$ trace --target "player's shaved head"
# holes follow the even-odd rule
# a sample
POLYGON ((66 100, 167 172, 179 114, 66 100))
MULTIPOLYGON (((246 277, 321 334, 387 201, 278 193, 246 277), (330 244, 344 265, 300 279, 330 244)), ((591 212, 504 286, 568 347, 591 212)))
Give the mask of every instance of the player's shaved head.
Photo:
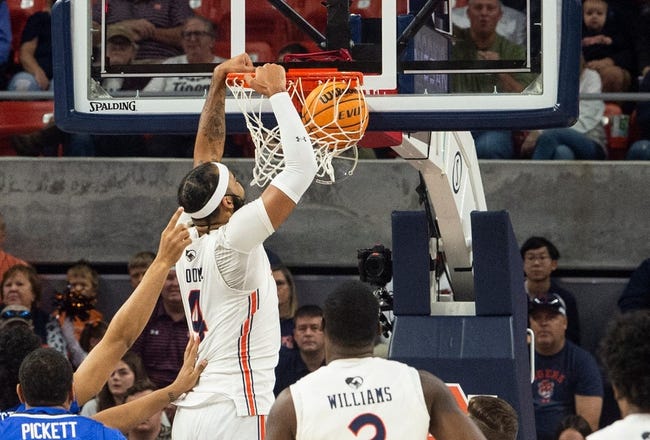
POLYGON ((327 298, 324 303, 323 312, 325 332, 328 338, 333 342, 341 346, 361 348, 369 345, 373 345, 378 334, 380 309, 378 302, 369 286, 359 281, 349 281, 338 286, 327 298))

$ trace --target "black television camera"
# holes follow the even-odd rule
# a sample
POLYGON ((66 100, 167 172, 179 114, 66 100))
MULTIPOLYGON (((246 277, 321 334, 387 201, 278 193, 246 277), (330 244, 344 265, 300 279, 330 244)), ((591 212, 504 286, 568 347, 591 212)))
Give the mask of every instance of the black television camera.
POLYGON ((379 317, 382 328, 382 334, 388 338, 392 330, 392 324, 386 316, 384 312, 392 312, 393 308, 393 298, 392 293, 387 290, 385 286, 392 278, 392 262, 391 251, 380 244, 378 244, 369 249, 358 249, 358 264, 360 276, 360 280, 377 287, 373 292, 379 303, 380 309, 380 315, 379 317))

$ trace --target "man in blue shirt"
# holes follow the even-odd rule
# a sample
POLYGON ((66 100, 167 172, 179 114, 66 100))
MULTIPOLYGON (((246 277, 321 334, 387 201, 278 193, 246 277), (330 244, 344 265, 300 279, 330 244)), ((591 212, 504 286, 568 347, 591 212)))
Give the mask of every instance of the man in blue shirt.
POLYGON ((535 376, 532 385, 532 392, 538 440, 554 440, 559 423, 568 415, 575 414, 582 416, 589 424, 593 431, 597 429, 602 408, 603 396, 602 378, 596 361, 590 353, 566 339, 567 319, 566 305, 559 295, 551 293, 546 296, 533 298, 529 303, 529 324, 535 335, 535 363, 534 368, 535 376))
POLYGON ((20 399, 25 405, 24 410, 17 411, 0 423, 0 439, 20 439, 24 440, 49 438, 68 439, 126 439, 118 430, 106 427, 99 422, 70 412, 70 406, 74 399, 72 366, 66 358, 54 349, 40 348, 27 355, 20 368, 17 390, 20 399))
POLYGON ((325 364, 325 346, 323 328, 323 311, 318 305, 304 305, 297 309, 293 320, 295 324, 293 332, 295 348, 280 347, 279 362, 275 369, 276 381, 274 389, 276 397, 282 390, 291 385, 301 378, 325 364))

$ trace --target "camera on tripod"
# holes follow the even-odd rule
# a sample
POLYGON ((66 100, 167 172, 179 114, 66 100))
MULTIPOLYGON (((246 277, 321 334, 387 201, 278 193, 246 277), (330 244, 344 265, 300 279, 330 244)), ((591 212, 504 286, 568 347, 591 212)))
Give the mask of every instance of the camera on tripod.
POLYGON ((392 324, 383 312, 392 312, 393 308, 393 294, 386 289, 386 285, 392 278, 392 264, 391 251, 380 244, 378 244, 369 249, 358 249, 358 264, 361 282, 366 282, 378 288, 372 292, 379 302, 380 310, 380 321, 382 328, 382 332, 385 337, 389 337, 392 330, 392 324))

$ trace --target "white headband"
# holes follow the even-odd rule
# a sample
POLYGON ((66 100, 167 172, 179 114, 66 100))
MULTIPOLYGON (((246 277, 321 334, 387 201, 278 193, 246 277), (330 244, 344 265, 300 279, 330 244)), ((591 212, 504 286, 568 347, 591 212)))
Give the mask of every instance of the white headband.
POLYGON ((192 218, 201 219, 206 217, 215 211, 218 207, 226 193, 230 176, 229 170, 224 164, 216 162, 210 162, 218 168, 219 174, 219 181, 216 189, 208 201, 202 208, 195 212, 187 212, 192 218))

